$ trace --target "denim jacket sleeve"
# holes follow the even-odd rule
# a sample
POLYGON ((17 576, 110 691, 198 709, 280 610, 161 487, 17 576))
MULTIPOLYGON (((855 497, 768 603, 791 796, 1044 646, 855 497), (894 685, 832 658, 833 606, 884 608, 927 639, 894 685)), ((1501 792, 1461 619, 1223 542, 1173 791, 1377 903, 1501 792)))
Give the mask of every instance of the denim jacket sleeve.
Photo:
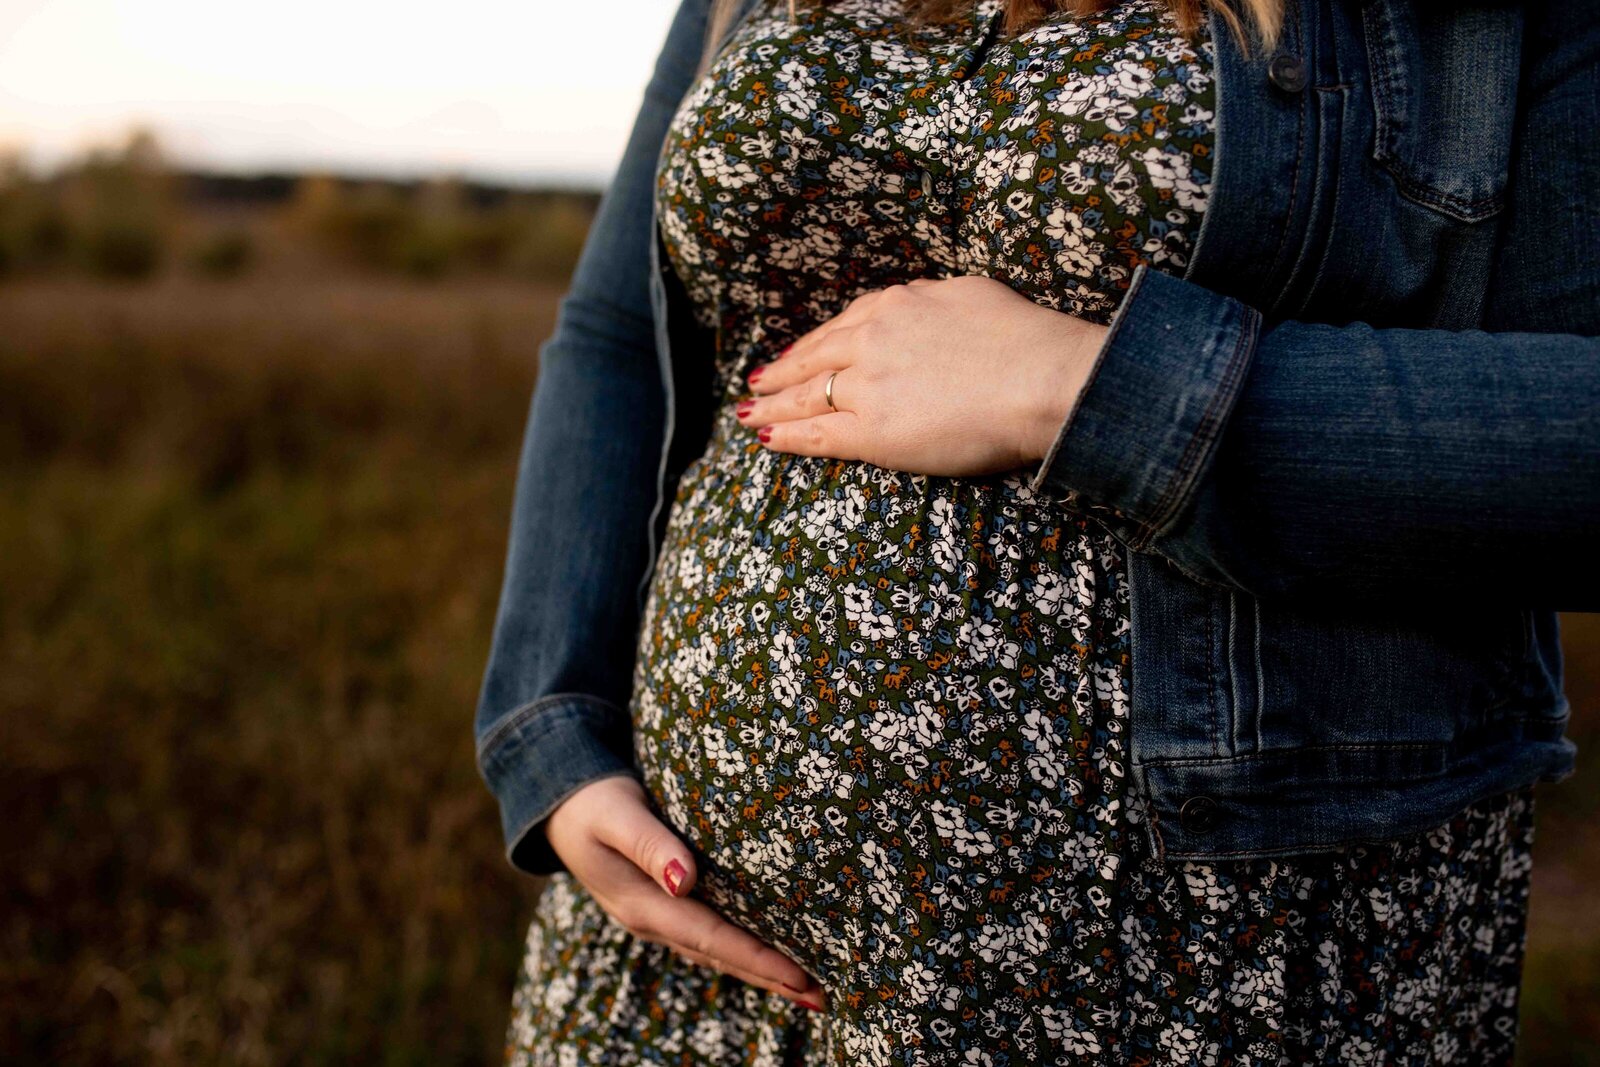
POLYGON ((1286 596, 1376 600, 1411 592, 1439 598, 1463 597, 1503 573, 1528 608, 1600 610, 1600 378, 1600 43, 1595 0, 1530 5, 1507 225, 1491 276, 1482 330, 1412 329, 1265 320, 1257 309, 1173 275, 1138 267, 1096 358, 1090 380, 1033 478, 1033 488, 1096 513, 1133 549, 1154 552, 1196 581, 1265 598, 1286 596))
POLYGON ((616 173, 601 200, 558 313, 554 331, 541 347, 538 377, 521 450, 505 570, 491 647, 475 718, 478 767, 499 804, 508 860, 522 871, 544 875, 563 868, 544 836, 544 820, 571 792, 604 776, 633 773, 630 722, 625 710, 630 696, 639 613, 636 591, 649 565, 649 533, 665 424, 665 401, 648 286, 655 166, 672 116, 691 82, 706 30, 709 0, 683 0, 670 25, 616 173))

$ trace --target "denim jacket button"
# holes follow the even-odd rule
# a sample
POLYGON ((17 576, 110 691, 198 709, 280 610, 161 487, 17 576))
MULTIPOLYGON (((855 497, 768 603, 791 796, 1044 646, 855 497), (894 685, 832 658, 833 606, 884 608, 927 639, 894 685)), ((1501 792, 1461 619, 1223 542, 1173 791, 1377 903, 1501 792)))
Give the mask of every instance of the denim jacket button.
POLYGON ((1280 53, 1273 56, 1269 63, 1268 72, 1269 79, 1283 90, 1293 93, 1301 92, 1305 87, 1307 80, 1305 65, 1299 57, 1286 53, 1280 53))
POLYGON ((1182 804, 1179 812, 1180 822, 1184 829, 1197 834, 1204 834, 1215 828, 1218 820, 1219 808, 1217 802, 1208 796, 1201 795, 1189 798, 1182 804))

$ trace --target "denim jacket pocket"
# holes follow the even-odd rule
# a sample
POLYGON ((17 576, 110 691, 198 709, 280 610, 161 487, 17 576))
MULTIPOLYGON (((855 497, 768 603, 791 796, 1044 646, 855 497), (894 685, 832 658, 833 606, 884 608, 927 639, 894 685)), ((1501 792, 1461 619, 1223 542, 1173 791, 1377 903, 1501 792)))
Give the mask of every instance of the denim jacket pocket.
POLYGON ((1362 0, 1361 20, 1369 71, 1374 123, 1371 157, 1392 176, 1402 196, 1434 211, 1467 223, 1491 218, 1504 208, 1510 175, 1523 16, 1519 6, 1480 0, 1464 5, 1433 3, 1428 0, 1362 0))

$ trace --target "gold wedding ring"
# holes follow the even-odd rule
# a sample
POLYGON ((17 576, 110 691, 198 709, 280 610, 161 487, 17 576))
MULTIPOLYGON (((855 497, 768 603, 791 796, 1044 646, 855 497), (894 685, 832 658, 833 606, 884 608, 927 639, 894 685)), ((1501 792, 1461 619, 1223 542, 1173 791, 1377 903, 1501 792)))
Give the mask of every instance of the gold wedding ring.
POLYGON ((825 397, 829 407, 836 412, 839 410, 834 403, 833 398, 833 383, 838 371, 836 370, 832 372, 827 380, 825 388, 825 397))

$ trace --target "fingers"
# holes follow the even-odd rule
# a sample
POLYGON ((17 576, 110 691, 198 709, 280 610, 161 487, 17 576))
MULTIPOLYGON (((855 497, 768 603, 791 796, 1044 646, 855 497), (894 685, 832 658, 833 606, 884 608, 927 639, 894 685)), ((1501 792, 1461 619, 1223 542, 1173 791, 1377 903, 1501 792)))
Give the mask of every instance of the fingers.
POLYGON ((636 799, 616 802, 595 825, 595 837, 629 859, 671 897, 681 896, 692 890, 696 877, 696 865, 688 847, 671 829, 657 817, 645 800, 641 789, 636 799))
POLYGON ((759 399, 781 393, 799 385, 811 382, 824 383, 829 372, 846 368, 851 364, 850 350, 840 340, 802 355, 789 352, 775 361, 757 366, 747 375, 747 388, 752 396, 759 399))
POLYGON ((852 411, 840 411, 800 420, 777 422, 762 427, 757 436, 764 446, 775 451, 848 460, 865 460, 859 442, 859 417, 852 411))
POLYGON ((810 365, 818 367, 817 372, 773 392, 771 387, 797 376, 793 373, 804 366, 784 367, 775 383, 762 376, 752 382, 752 388, 768 391, 741 402, 735 414, 746 427, 759 427, 758 440, 775 451, 852 460, 864 459, 857 434, 860 426, 855 405, 863 392, 870 392, 870 374, 861 367, 845 361, 843 342, 819 351, 810 358, 810 365), (832 377, 832 407, 828 401, 828 378, 832 377))
POLYGON ((823 369, 813 376, 768 395, 757 395, 742 402, 735 412, 745 426, 765 426, 777 422, 798 420, 832 413, 856 410, 847 399, 853 387, 860 385, 860 371, 853 366, 823 369), (828 384, 832 377, 832 407, 828 401, 828 384))
POLYGON ((566 865, 614 920, 636 937, 670 947, 691 960, 816 1009, 822 1007, 822 989, 796 962, 724 918, 703 902, 686 896, 696 881, 697 867, 687 844, 652 811, 641 784, 631 778, 619 778, 589 787, 563 823, 561 855, 566 865))
POLYGON ((838 324, 837 318, 801 338, 774 360, 753 368, 747 376, 748 390, 757 397, 773 394, 792 386, 812 380, 825 381, 828 371, 844 369, 856 362, 856 353, 881 348, 884 337, 882 324, 871 318, 865 318, 853 324, 838 324), (829 327, 825 336, 822 331, 829 327))
POLYGON ((745 930, 729 922, 707 905, 697 900, 686 899, 667 903, 670 909, 662 936, 672 943, 712 960, 717 968, 770 988, 776 986, 788 995, 802 994, 809 990, 820 991, 806 971, 785 955, 745 930))
POLYGON ((673 949, 689 960, 819 1010, 823 1003, 822 989, 803 968, 774 948, 726 920, 701 901, 685 897, 670 897, 631 859, 609 846, 598 843, 583 854, 575 873, 613 920, 635 937, 673 949))
POLYGON ((852 298, 843 309, 795 340, 778 356, 783 360, 811 354, 836 331, 854 327, 870 313, 873 304, 885 290, 880 288, 865 291, 852 298))
POLYGON ((652 939, 664 944, 696 963, 730 975, 793 1000, 813 1010, 822 1010, 824 998, 822 988, 806 971, 783 954, 742 929, 723 919, 712 909, 698 900, 682 899, 663 902, 666 910, 652 939))
POLYGON ((676 945, 668 945, 676 952, 692 963, 736 977, 748 984, 782 995, 811 1010, 820 1011, 824 1009, 824 995, 820 987, 813 982, 807 990, 794 990, 784 986, 775 987, 752 976, 731 972, 711 958, 684 947, 676 945))

